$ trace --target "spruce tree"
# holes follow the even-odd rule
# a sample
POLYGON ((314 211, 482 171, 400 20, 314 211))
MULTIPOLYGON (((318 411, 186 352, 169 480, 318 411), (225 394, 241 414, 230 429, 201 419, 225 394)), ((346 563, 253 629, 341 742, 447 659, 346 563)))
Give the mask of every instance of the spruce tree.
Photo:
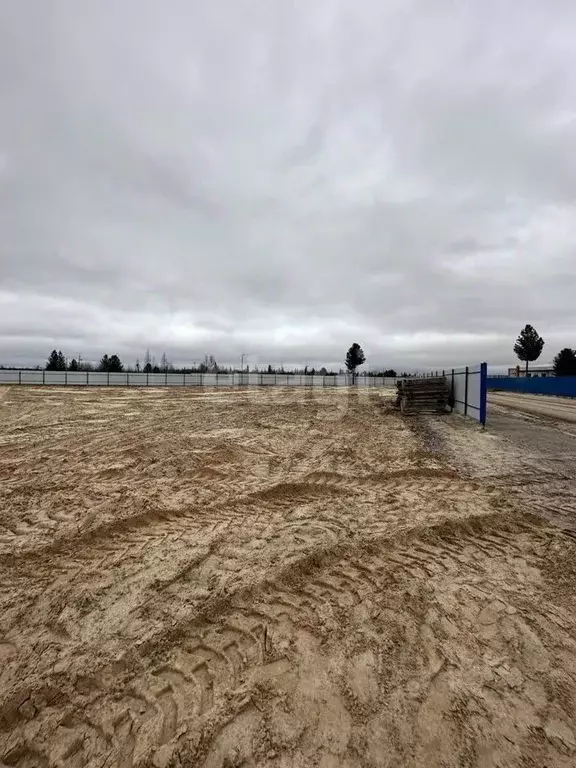
POLYGON ((540 357, 545 342, 531 325, 527 324, 521 332, 517 339, 513 349, 518 358, 526 363, 525 371, 527 376, 529 362, 533 362, 540 357))
POLYGON ((576 376, 576 351, 570 348, 564 348, 556 355, 553 362, 554 374, 557 376, 576 376))
POLYGON ((345 362, 347 370, 354 376, 356 371, 356 368, 364 363, 366 359, 363 351, 361 347, 358 343, 353 343, 347 353, 345 362))
POLYGON ((54 371, 58 370, 58 352, 54 349, 49 356, 45 369, 48 371, 54 371))

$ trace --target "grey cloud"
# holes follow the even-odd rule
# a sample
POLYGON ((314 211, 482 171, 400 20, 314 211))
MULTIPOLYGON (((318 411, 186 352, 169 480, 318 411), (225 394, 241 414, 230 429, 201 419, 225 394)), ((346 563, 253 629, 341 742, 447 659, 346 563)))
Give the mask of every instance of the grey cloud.
POLYGON ((244 350, 263 362, 338 364, 354 339, 364 344, 370 364, 400 367, 442 367, 484 359, 498 366, 513 363, 512 343, 521 326, 531 321, 546 339, 545 357, 576 341, 573 300, 576 277, 574 205, 576 198, 576 53, 571 40, 576 10, 568 1, 550 6, 531 0, 517 7, 492 0, 482 4, 370 2, 355 8, 341 0, 285 3, 245 0, 226 6, 179 0, 161 6, 152 0, 17 2, 0 6, 0 347, 0 362, 41 362, 54 345, 95 359, 105 351, 141 358, 147 345, 182 363, 211 351, 220 360, 235 361, 244 350))

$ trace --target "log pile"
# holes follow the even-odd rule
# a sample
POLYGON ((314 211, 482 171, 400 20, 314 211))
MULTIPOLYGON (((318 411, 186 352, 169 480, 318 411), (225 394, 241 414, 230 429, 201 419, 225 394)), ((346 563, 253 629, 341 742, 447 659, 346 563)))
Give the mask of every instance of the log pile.
POLYGON ((396 405, 401 409, 402 413, 447 413, 450 409, 451 392, 444 377, 430 377, 428 378, 412 378, 399 380, 396 384, 397 388, 397 394, 396 405))

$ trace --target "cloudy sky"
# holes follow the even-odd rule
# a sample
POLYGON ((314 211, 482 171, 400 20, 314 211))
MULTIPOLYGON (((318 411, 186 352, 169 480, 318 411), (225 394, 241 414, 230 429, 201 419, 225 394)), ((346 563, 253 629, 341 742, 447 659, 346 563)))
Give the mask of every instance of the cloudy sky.
POLYGON ((0 3, 0 363, 41 363, 53 347, 92 360, 114 351, 131 363, 147 349, 182 363, 213 353, 220 362, 236 362, 243 351, 260 363, 341 365, 347 346, 358 340, 373 366, 442 367, 485 359, 496 365, 514 363, 512 344, 522 325, 530 321, 548 342, 540 362, 548 362, 561 346, 576 346, 576 51, 574 0, 460 0, 162 0, 21 0, 0 3))

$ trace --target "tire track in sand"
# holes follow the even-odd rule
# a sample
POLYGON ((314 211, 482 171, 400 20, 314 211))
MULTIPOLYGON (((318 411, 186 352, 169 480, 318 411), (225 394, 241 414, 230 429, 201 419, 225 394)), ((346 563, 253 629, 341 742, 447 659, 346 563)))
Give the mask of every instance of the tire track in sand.
MULTIPOLYGON (((56 558, 46 559, 43 554, 21 556, 26 563, 34 562, 36 594, 22 609, 33 617, 27 630, 33 635, 41 622, 56 629, 55 640, 77 630, 73 610, 77 605, 84 639, 100 633, 101 627, 116 626, 128 642, 138 634, 146 616, 163 621, 165 599, 170 599, 173 615, 180 619, 196 606, 188 600, 189 583, 209 589, 224 590, 231 579, 234 586, 242 577, 247 556, 255 575, 264 573, 275 564, 295 562, 319 547, 329 547, 347 539, 368 540, 417 523, 415 500, 427 511, 421 522, 440 516, 434 502, 440 494, 452 502, 454 515, 460 502, 463 514, 469 511, 471 491, 476 499, 475 514, 485 513, 493 505, 494 495, 479 493, 479 486, 453 479, 451 473, 416 469, 394 474, 389 484, 382 475, 358 479, 339 475, 335 485, 331 473, 310 473, 299 482, 282 482, 269 485, 232 505, 203 510, 201 514, 149 513, 135 521, 120 521, 111 531, 104 528, 69 551, 58 545, 56 558), (357 506, 350 506, 351 499, 359 499, 366 488, 378 490, 382 505, 369 504, 360 521, 357 506), (66 599, 69 617, 66 623, 52 621, 54 601, 66 599), (327 491, 334 503, 324 512, 327 491), (88 579, 94 587, 87 597, 84 586, 88 579), (406 506, 413 505, 411 520, 406 521, 406 506), (218 574, 216 583, 210 574, 218 574), (122 617, 122 627, 116 617, 122 617)), ((4 577, 3 593, 10 597, 23 582, 30 596, 30 577, 17 567, 4 577)), ((20 615, 15 613, 8 628, 19 623, 20 615)))
MULTIPOLYGON (((256 701, 260 688, 299 674, 299 638, 311 635, 333 644, 343 643, 342 625, 354 624, 367 637, 381 637, 383 622, 396 621, 386 603, 406 589, 423 583, 458 584, 460 600, 466 611, 457 618, 464 626, 467 617, 481 627, 493 627, 501 617, 510 618, 505 610, 516 611, 513 598, 530 599, 529 588, 520 594, 510 559, 534 564, 557 535, 531 519, 521 523, 494 515, 455 522, 449 520, 400 538, 382 540, 365 555, 354 553, 340 554, 341 547, 303 559, 251 593, 232 598, 212 620, 175 628, 167 653, 142 657, 119 678, 124 694, 117 698, 111 689, 91 690, 92 703, 72 689, 67 707, 78 713, 67 726, 78 749, 61 758, 63 765, 87 765, 95 752, 107 751, 111 765, 134 766, 152 760, 154 755, 192 749, 198 759, 208 754, 214 740, 218 742, 223 729, 256 701), (490 581, 494 568, 507 568, 506 592, 490 581)), ((61 747, 61 735, 48 716, 40 712, 38 736, 31 743, 24 739, 2 756, 6 763, 24 768, 38 754, 49 763, 61 747)), ((424 668, 438 667, 442 644, 411 604, 395 603, 410 621, 417 621, 419 635, 417 656, 424 668)), ((507 683, 525 679, 526 659, 515 659, 519 674, 503 661, 492 665, 495 687, 502 696, 516 695, 516 689, 507 683)), ((570 626, 570 615, 552 606, 540 605, 537 612, 543 628, 558 639, 558 621, 570 626)), ((516 623, 506 629, 537 643, 526 626, 516 623)), ((576 655, 576 645, 565 635, 563 648, 576 655)), ((5 707, 2 716, 24 721, 17 708, 8 714, 5 707)))

